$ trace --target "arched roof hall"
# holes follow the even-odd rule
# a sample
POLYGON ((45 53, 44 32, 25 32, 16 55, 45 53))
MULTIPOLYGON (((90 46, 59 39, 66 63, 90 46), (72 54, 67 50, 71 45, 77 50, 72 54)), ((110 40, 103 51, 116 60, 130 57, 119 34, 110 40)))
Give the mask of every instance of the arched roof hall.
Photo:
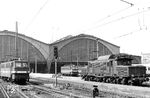
POLYGON ((41 72, 45 71, 45 68, 42 67, 47 67, 47 60, 49 56, 49 45, 47 44, 32 38, 19 33, 18 35, 18 33, 5 30, 0 32, 0 61, 5 61, 13 58, 16 57, 16 51, 18 55, 18 57, 19 57, 23 59, 28 61, 29 62, 31 67, 31 71, 35 72, 35 63, 36 65, 36 66, 41 68, 42 70, 43 71, 39 70, 36 71, 41 72), (16 50, 16 46, 17 44, 17 48, 16 50), (17 38, 17 42, 16 40, 17 38))
MULTIPOLYGON (((119 53, 120 51, 120 47, 113 44, 111 44, 111 43, 101 39, 90 35, 82 34, 75 36, 71 36, 64 38, 61 39, 53 43, 49 44, 39 41, 30 37, 26 36, 22 34, 18 34, 18 55, 22 58, 28 60, 31 64, 30 63, 31 69, 35 72, 43 72, 43 71, 48 72, 53 72, 54 70, 53 61, 53 46, 57 46, 58 48, 59 55, 58 62, 62 62, 62 64, 70 63, 74 63, 78 62, 81 64, 79 65, 85 64, 89 60, 95 59, 98 53, 98 55, 98 56, 112 54, 119 53), (36 70, 35 65, 36 61, 38 63, 37 66, 37 71, 36 70), (98 47, 98 52, 97 51, 97 45, 98 47), (98 45, 97 44, 98 41, 98 45)), ((15 55, 15 45, 16 33, 14 32, 9 31, 5 30, 0 32, 0 59, 1 61, 7 58, 15 55)))
MULTIPOLYGON (((77 64, 82 66, 87 64, 87 61, 95 59, 97 56, 98 53, 98 56, 106 55, 111 54, 115 54, 120 52, 120 47, 111 43, 96 37, 89 35, 83 34, 79 34, 81 35, 73 36, 69 36, 65 38, 62 38, 62 39, 55 42, 51 44, 50 45, 50 51, 51 55, 50 55, 49 59, 53 60, 53 47, 56 46, 58 47, 59 55, 58 62, 62 63, 59 65, 74 63, 72 64, 77 64)), ((54 71, 54 64, 50 66, 51 71, 54 71)))

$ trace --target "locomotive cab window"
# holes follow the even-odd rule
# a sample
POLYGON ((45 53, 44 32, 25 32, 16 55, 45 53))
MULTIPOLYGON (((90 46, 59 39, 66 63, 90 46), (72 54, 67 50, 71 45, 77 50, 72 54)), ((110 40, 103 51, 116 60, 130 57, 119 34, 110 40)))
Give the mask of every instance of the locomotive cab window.
POLYGON ((21 63, 16 63, 16 67, 21 67, 21 63))
POLYGON ((11 67, 14 68, 14 64, 15 63, 11 62, 11 67))
POLYGON ((16 67, 27 67, 27 64, 25 63, 16 63, 16 67))
POLYGON ((132 64, 132 60, 130 59, 120 59, 118 60, 117 61, 117 65, 131 65, 132 64))
POLYGON ((22 67, 27 67, 27 63, 22 63, 22 67))

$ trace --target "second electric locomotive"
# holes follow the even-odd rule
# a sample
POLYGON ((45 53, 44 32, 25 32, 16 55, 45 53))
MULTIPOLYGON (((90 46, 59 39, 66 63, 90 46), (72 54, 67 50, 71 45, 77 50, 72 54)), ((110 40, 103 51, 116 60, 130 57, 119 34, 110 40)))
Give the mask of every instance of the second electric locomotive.
POLYGON ((2 62, 0 65, 0 77, 5 80, 11 81, 12 82, 16 82, 21 81, 25 83, 27 81, 29 81, 29 69, 28 62, 23 60, 18 59, 16 60, 9 61, 5 62, 2 62))

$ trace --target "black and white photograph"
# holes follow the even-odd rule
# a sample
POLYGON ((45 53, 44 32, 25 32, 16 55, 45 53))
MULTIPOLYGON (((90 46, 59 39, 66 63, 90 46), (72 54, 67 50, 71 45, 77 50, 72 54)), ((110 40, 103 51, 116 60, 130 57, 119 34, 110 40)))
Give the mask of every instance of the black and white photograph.
POLYGON ((0 0, 0 98, 150 98, 150 48, 149 44, 150 40, 150 0, 0 0))

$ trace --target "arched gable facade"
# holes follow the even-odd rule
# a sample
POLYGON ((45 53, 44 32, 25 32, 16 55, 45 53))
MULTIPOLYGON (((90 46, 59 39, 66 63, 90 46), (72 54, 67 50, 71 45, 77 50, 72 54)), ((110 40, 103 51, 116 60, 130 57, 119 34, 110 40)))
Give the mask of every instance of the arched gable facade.
MULTIPOLYGON (((103 40, 96 37, 91 36, 82 34, 74 37, 71 37, 67 39, 65 39, 61 41, 59 41, 50 45, 50 53, 51 53, 50 57, 52 61, 50 62, 53 62, 53 46, 58 46, 59 56, 59 57, 58 61, 62 63, 63 64, 73 63, 75 64, 82 65, 80 66, 87 64, 88 61, 91 60, 95 59, 97 56, 97 52, 98 54, 98 56, 111 54, 115 54, 120 52, 120 47, 117 46, 103 40), (98 50, 98 52, 96 51, 98 50), (97 48, 98 46, 98 49, 97 48)), ((50 65, 51 71, 54 71, 54 65, 53 63, 51 67, 50 65)))
MULTIPOLYGON (((87 64, 87 61, 94 59, 97 57, 97 52, 98 54, 98 56, 111 54, 115 54, 120 52, 120 47, 119 47, 101 39, 93 36, 82 34, 77 36, 73 36, 69 38, 64 39, 60 41, 55 42, 51 44, 47 44, 21 34, 18 34, 17 36, 18 55, 19 57, 29 61, 31 71, 36 72, 49 72, 54 71, 54 66, 53 61, 54 63, 53 50, 53 46, 57 46, 58 47, 59 57, 58 62, 60 65, 65 64, 72 63, 82 65, 87 64), (98 53, 97 50, 97 46, 98 48, 98 53)), ((0 59, 1 61, 12 58, 12 57, 16 55, 16 41, 15 43, 16 37, 16 33, 14 32, 6 31, 6 30, 0 32, 0 59)))
POLYGON ((18 57, 29 61, 31 69, 31 71, 36 72, 43 72, 48 68, 45 68, 43 67, 47 67, 47 60, 49 52, 48 53, 49 47, 49 45, 38 41, 24 35, 20 34, 16 35, 16 33, 14 32, 7 31, 4 31, 0 32, 0 61, 5 61, 13 58, 16 57, 16 52, 18 55, 18 57), (16 46, 17 44, 17 48, 16 50, 16 46))

